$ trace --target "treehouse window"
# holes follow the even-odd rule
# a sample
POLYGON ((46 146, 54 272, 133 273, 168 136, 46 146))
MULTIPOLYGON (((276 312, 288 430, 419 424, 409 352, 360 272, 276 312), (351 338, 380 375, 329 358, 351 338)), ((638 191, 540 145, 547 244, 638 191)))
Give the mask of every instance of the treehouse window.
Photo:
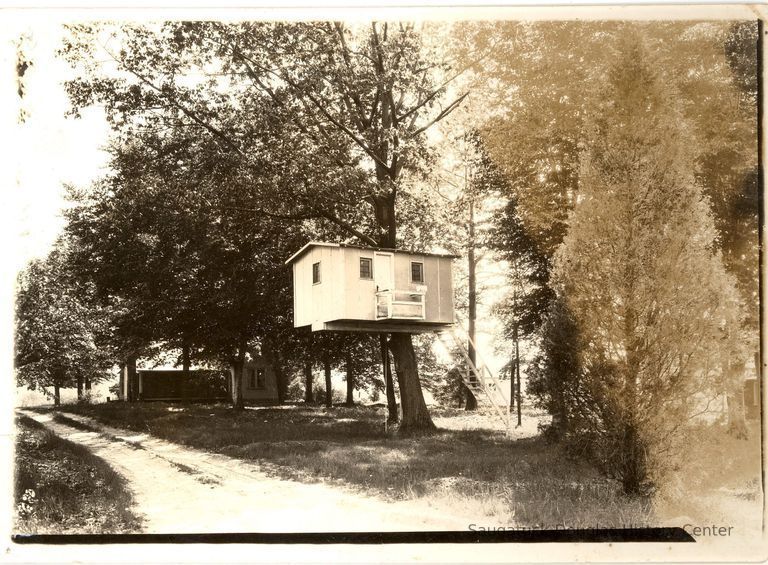
POLYGON ((320 263, 321 262, 317 262, 313 264, 312 269, 312 276, 313 284, 318 284, 321 282, 320 263))
POLYGON ((419 262, 411 262, 411 282, 422 283, 424 282, 424 276, 423 263, 419 262))
POLYGON ((373 278, 372 271, 372 258, 360 258, 360 279, 367 279, 371 280, 373 278))

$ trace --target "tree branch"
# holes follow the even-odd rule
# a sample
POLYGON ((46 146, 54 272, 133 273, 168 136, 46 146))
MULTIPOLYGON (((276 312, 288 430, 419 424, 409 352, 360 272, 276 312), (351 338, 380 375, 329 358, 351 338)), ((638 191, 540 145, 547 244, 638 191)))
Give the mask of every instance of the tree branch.
POLYGON ((425 125, 419 128, 415 131, 408 136, 410 137, 414 137, 425 131, 430 127, 438 122, 444 118, 448 115, 468 96, 469 92, 466 92, 458 98, 452 102, 449 106, 442 111, 435 118, 425 125))

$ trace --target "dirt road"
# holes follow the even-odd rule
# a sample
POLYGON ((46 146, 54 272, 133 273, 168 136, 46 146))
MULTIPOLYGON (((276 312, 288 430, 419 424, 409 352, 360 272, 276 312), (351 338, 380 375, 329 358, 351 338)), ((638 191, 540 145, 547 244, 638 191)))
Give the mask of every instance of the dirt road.
POLYGON ((341 487, 322 484, 305 484, 270 476, 257 464, 181 446, 152 437, 105 426, 85 417, 68 414, 67 417, 98 429, 98 431, 85 431, 54 421, 50 415, 18 410, 23 414, 43 424, 62 437, 85 446, 107 462, 127 479, 134 496, 134 512, 144 518, 144 533, 273 532, 322 532, 467 530, 467 518, 441 515, 418 501, 389 502, 355 493, 341 487))

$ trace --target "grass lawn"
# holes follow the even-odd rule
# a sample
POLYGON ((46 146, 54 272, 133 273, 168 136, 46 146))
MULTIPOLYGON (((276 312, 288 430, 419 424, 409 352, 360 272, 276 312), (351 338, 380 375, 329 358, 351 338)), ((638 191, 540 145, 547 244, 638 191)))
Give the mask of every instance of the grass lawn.
POLYGON ((117 533, 137 532, 140 528, 140 520, 130 512, 131 494, 125 489, 125 480, 103 461, 82 447, 58 437, 30 418, 19 416, 16 420, 17 432, 15 462, 15 534, 117 533))
MULTIPOLYGON (((280 476, 306 481, 337 481, 354 488, 391 499, 417 498, 442 511, 467 516, 480 526, 584 527, 652 524, 654 520, 648 500, 622 497, 617 482, 604 478, 586 462, 574 459, 541 438, 507 439, 503 433, 481 429, 451 429, 427 437, 397 438, 384 432, 384 409, 335 407, 329 410, 304 405, 247 410, 239 414, 225 405, 190 405, 158 403, 113 403, 96 405, 68 405, 63 410, 90 416, 108 425, 148 433, 170 441, 239 458, 259 460, 280 476)), ((440 410, 441 421, 467 417, 462 410, 440 410)))
POLYGON ((713 523, 734 527, 734 535, 760 534, 762 527, 762 505, 763 497, 761 480, 762 472, 761 433, 759 421, 749 421, 749 439, 736 439, 728 435, 723 426, 703 427, 693 430, 678 457, 683 463, 673 475, 657 497, 656 506, 660 515, 671 518, 679 517, 678 522, 704 525, 713 523))

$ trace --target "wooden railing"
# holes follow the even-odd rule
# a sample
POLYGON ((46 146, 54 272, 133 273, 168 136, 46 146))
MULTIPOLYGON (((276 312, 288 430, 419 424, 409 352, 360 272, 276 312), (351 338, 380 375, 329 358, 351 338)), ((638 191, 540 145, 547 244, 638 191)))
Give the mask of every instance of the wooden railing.
POLYGON ((397 290, 383 290, 376 292, 375 303, 376 320, 389 319, 416 320, 425 320, 425 291, 397 290))

